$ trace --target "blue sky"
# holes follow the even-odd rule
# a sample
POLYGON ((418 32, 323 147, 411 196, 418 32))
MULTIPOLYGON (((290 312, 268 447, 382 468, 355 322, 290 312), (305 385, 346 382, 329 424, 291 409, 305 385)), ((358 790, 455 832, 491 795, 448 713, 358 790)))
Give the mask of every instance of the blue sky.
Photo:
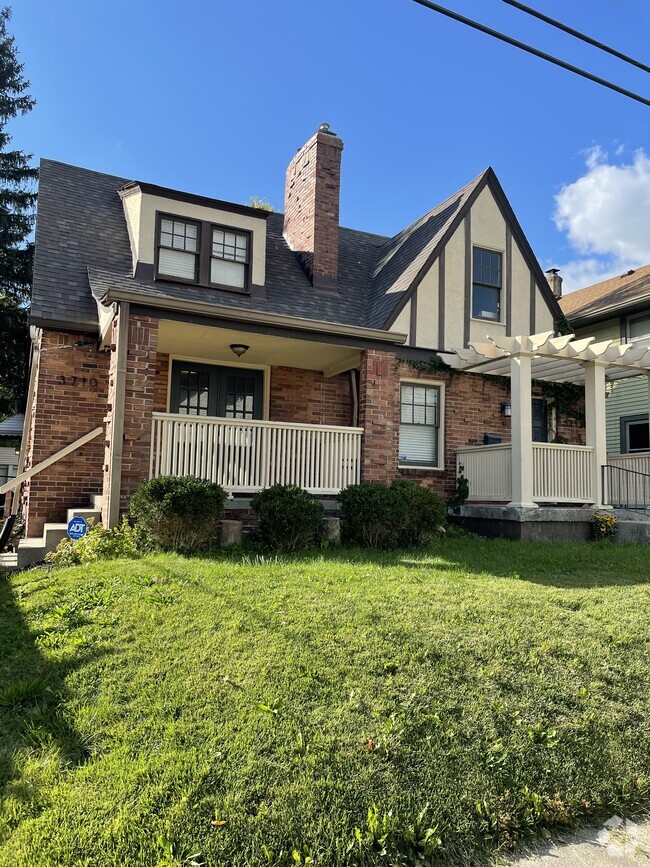
MULTIPOLYGON (((560 265, 573 288, 650 260, 650 109, 551 66, 404 0, 238 0, 192 0, 183 4, 169 0, 67 0, 63 3, 17 0, 11 24, 37 106, 30 115, 13 123, 14 143, 32 153, 111 173, 240 202, 257 195, 282 209, 285 168, 294 152, 324 120, 344 139, 341 209, 342 224, 391 235, 492 164, 543 266, 560 265)), ((497 0, 446 0, 448 6, 650 97, 650 76, 548 27, 497 0)), ((533 6, 633 55, 649 61, 650 4, 639 0, 527 0, 533 6)))

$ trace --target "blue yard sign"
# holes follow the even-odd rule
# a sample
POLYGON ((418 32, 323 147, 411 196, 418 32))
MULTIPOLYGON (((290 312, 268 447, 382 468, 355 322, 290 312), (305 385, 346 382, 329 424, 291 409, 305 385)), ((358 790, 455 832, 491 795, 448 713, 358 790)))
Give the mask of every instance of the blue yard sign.
POLYGON ((87 534, 88 526, 86 520, 82 517, 75 517, 69 521, 67 529, 68 536, 73 540, 78 540, 87 534))

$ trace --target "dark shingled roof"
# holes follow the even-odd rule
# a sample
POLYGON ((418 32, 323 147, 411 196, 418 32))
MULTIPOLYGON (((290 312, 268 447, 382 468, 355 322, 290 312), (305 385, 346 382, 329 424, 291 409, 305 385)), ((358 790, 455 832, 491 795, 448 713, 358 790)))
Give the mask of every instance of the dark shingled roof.
POLYGON ((327 322, 386 329, 397 310, 405 302, 408 291, 421 276, 476 193, 491 176, 490 169, 391 239, 347 228, 340 228, 338 293, 315 292, 298 259, 282 236, 283 214, 271 213, 267 219, 266 299, 167 281, 135 278, 125 216, 118 190, 130 180, 47 160, 41 160, 31 318, 34 324, 91 330, 99 328, 96 302, 104 302, 111 287, 142 293, 143 304, 163 297, 212 303, 327 322))

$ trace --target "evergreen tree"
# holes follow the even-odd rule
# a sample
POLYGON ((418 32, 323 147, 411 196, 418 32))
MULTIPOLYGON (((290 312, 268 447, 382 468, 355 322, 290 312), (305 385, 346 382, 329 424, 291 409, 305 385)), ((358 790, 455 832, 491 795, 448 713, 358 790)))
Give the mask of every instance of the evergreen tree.
POLYGON ((29 345, 26 306, 28 302, 32 275, 33 245, 30 240, 33 223, 36 197, 34 183, 37 178, 37 169, 30 167, 31 154, 10 149, 11 137, 7 130, 8 123, 19 115, 24 115, 32 109, 35 100, 27 93, 29 85, 23 75, 23 65, 19 62, 13 36, 8 33, 7 26, 11 16, 11 9, 0 9, 0 419, 15 413, 21 406, 24 389, 29 345))

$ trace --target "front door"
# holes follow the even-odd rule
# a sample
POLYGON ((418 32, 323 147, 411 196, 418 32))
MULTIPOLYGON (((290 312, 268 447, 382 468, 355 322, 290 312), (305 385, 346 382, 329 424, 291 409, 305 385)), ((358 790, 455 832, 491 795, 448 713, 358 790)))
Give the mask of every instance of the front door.
POLYGON ((249 420, 262 418, 263 399, 263 371, 236 367, 212 365, 181 361, 174 361, 172 365, 170 412, 174 413, 197 416, 207 416, 249 420))

